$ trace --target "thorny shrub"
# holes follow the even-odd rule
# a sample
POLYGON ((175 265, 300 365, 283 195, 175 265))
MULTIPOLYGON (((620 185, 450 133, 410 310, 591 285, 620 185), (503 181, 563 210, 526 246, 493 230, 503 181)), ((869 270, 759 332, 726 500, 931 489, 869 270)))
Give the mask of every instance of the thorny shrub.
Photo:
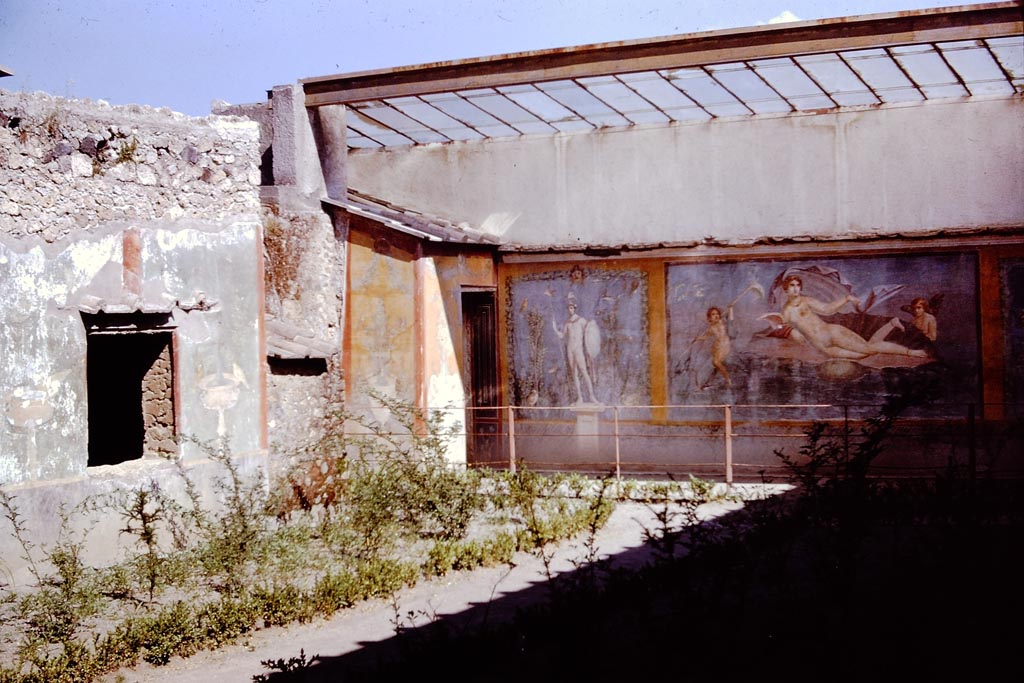
POLYGON ((254 629, 324 616, 373 596, 387 596, 425 575, 509 561, 516 550, 531 550, 603 523, 611 509, 607 498, 593 499, 583 478, 545 477, 522 468, 515 474, 481 472, 452 465, 446 459, 449 442, 459 429, 436 414, 425 415, 400 401, 374 396, 390 415, 388 428, 361 415, 337 415, 361 434, 326 434, 316 462, 329 464, 319 490, 311 490, 301 472, 311 461, 298 458, 295 469, 267 485, 262 473, 245 474, 227 443, 194 441, 222 473, 209 481, 214 500, 205 499, 185 465, 177 461, 184 495, 174 498, 154 482, 86 501, 74 514, 114 513, 120 520, 122 537, 130 541, 125 561, 99 570, 82 561, 85 537, 71 534, 67 516, 59 540, 50 547, 36 547, 12 495, 0 490, 0 508, 32 574, 34 586, 23 593, 7 592, 0 601, 0 622, 14 658, 0 667, 0 683, 39 681, 89 681, 109 671, 143 660, 155 664, 227 643, 254 629), (306 503, 282 513, 281 502, 288 494, 306 503), (468 538, 472 523, 479 528, 468 538))

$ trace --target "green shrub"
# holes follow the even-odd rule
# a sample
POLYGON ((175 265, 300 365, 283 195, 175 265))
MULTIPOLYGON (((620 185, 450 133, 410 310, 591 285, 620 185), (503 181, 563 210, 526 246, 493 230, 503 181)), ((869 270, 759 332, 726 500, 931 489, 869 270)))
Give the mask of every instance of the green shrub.
MULTIPOLYGON (((10 523, 36 584, 33 591, 0 599, 0 619, 23 630, 15 668, 0 668, 0 681, 89 681, 111 670, 143 660, 156 665, 232 641, 254 629, 324 616, 368 598, 391 595, 425 575, 512 561, 516 550, 532 550, 603 523, 610 507, 603 494, 591 495, 592 481, 580 476, 543 476, 521 467, 517 473, 494 473, 485 480, 479 472, 446 462, 447 443, 458 428, 394 400, 379 398, 400 427, 395 434, 366 419, 362 436, 325 436, 323 462, 330 461, 323 488, 303 481, 302 502, 282 513, 282 494, 266 491, 261 473, 244 476, 226 443, 196 443, 220 469, 211 484, 217 499, 212 507, 203 501, 180 459, 178 465, 187 498, 184 505, 164 493, 154 482, 89 502, 89 512, 120 515, 122 535, 134 540, 135 553, 119 564, 99 572, 82 562, 83 541, 65 532, 51 548, 33 546, 12 497, 0 490, 0 511, 10 523), (115 622, 105 635, 86 635, 100 615, 115 622), (161 605, 171 585, 185 593, 181 599, 161 605), (477 539, 466 538, 471 522, 489 534, 477 539)), ((300 480, 282 477, 274 485, 291 486, 300 480)))

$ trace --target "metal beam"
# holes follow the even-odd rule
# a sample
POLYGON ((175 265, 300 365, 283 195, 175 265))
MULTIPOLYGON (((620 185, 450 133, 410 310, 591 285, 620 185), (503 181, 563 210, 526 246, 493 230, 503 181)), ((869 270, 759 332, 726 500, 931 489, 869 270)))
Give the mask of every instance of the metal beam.
POLYGON ((312 78, 301 79, 307 108, 377 99, 653 70, 676 69, 739 61, 934 42, 991 38, 1020 34, 1024 28, 1021 0, 1004 2, 871 15, 697 33, 676 36, 571 47, 312 78))

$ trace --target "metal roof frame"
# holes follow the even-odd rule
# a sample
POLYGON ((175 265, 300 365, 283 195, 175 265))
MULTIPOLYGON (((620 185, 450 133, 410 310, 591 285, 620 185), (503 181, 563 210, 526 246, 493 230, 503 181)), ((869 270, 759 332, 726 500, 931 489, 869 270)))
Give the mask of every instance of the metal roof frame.
POLYGON ((1024 91, 1024 45, 1021 1, 1004 2, 771 25, 504 55, 331 76, 301 79, 307 107, 346 105, 349 147, 376 147, 423 144, 739 116, 815 112, 852 106, 982 95, 1014 96, 1024 91))

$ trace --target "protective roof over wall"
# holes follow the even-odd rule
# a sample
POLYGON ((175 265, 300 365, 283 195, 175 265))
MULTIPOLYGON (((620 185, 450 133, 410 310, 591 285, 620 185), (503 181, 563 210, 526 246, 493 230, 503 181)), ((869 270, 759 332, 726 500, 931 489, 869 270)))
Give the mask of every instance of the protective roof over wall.
POLYGON ((363 217, 417 238, 432 242, 491 245, 499 244, 496 239, 465 224, 456 224, 444 218, 429 215, 399 206, 353 189, 349 189, 345 201, 326 199, 322 202, 328 206, 342 209, 351 214, 363 217))
POLYGON ((308 107, 346 105, 348 148, 373 148, 543 134, 769 114, 788 115, 950 98, 1016 96, 1024 92, 1024 44, 1021 3, 1017 1, 764 26, 529 52, 301 80, 308 107))
POLYGON ((288 360, 294 360, 310 358, 315 359, 327 359, 337 351, 337 344, 329 341, 317 338, 312 330, 292 324, 268 314, 265 318, 266 332, 266 352, 268 356, 288 360))

